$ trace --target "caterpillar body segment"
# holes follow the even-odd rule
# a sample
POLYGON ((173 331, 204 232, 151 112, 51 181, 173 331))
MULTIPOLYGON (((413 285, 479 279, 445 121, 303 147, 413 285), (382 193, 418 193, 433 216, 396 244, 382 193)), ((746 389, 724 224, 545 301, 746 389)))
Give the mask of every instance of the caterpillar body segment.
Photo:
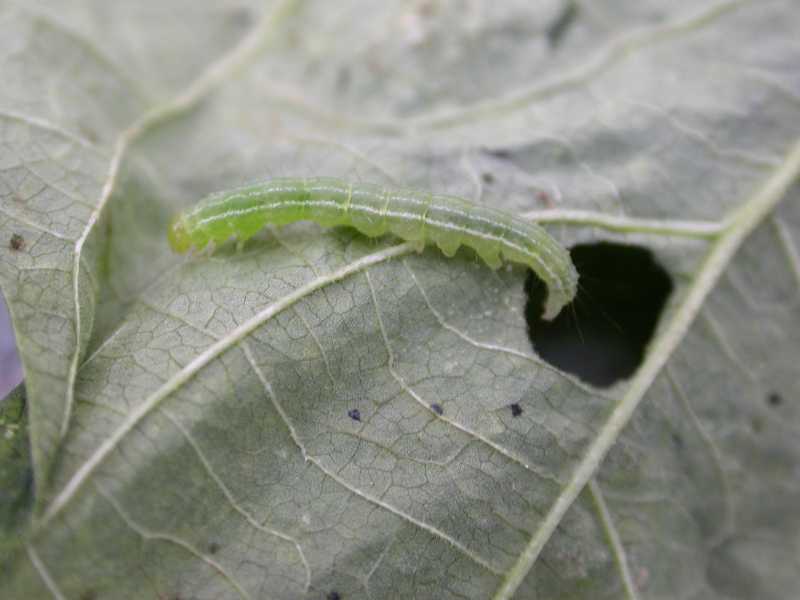
POLYGON ((478 205, 457 197, 407 189, 394 189, 367 183, 349 183, 335 178, 280 178, 213 194, 175 218, 169 228, 168 239, 173 250, 183 253, 192 248, 201 250, 211 243, 220 243, 232 238, 245 242, 267 224, 285 224, 308 219, 324 226, 349 225, 371 238, 391 233, 405 240, 425 244, 435 244, 450 258, 462 244, 471 248, 492 268, 496 270, 505 260, 529 266, 547 284, 548 292, 543 318, 552 319, 576 295, 578 276, 567 251, 537 225, 517 218, 511 214, 488 206, 478 205))

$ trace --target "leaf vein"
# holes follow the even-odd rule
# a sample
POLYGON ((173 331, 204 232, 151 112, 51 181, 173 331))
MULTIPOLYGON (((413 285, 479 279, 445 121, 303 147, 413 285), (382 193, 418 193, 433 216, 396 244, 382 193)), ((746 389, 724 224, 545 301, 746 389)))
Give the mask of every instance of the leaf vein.
POLYGON ((796 139, 787 152, 780 166, 730 218, 726 230, 712 245, 686 295, 659 337, 654 340, 645 359, 622 397, 612 411, 593 442, 585 452, 583 459, 576 467, 569 483, 555 501, 543 522, 495 595, 495 600, 506 600, 511 598, 535 562, 545 544, 567 511, 599 466, 608 451, 632 416, 647 391, 693 323, 707 297, 724 272, 735 253, 750 233, 763 221, 785 196, 786 192, 800 172, 800 139, 796 139))
POLYGON ((553 475, 539 472, 523 458, 511 452, 477 432, 455 421, 437 413, 403 378, 396 370, 394 366, 394 354, 387 336, 374 288, 368 273, 365 273, 371 292, 379 326, 389 359, 388 369, 391 375, 408 395, 437 418, 447 423, 459 431, 491 448, 496 452, 533 474, 543 479, 548 480, 561 486, 561 482, 553 475))
POLYGON ((42 580, 44 584, 55 600, 66 600, 66 598, 61 592, 57 584, 53 579, 45 565, 38 555, 34 547, 30 544, 26 544, 25 546, 28 556, 36 571, 42 580))
POLYGON ((594 477, 588 483, 589 490, 600 518, 603 529, 611 548, 615 563, 619 570, 625 592, 628 600, 639 600, 639 594, 630 572, 626 552, 615 523, 603 495, 601 487, 594 477))
POLYGON ((179 420, 169 411, 162 407, 160 410, 165 416, 180 432, 192 448, 203 467, 221 491, 232 508, 238 513, 254 528, 264 533, 277 537, 294 545, 301 561, 303 563, 306 577, 304 591, 307 592, 310 586, 311 574, 310 566, 298 541, 290 535, 267 526, 259 522, 237 502, 233 494, 215 470, 195 439, 179 420))
POLYGON ((305 461, 310 462, 324 474, 355 495, 381 508, 385 509, 406 521, 444 540, 460 551, 468 558, 496 575, 500 574, 493 566, 474 554, 468 549, 442 531, 415 518, 381 499, 361 491, 334 472, 324 466, 319 459, 308 454, 300 441, 296 431, 268 381, 253 359, 250 363, 256 372, 278 412, 286 424, 292 438, 299 448, 305 461))
POLYGON ((110 434, 77 470, 54 499, 45 512, 43 518, 37 523, 36 532, 43 531, 47 523, 63 510, 74 498, 83 485, 93 474, 99 465, 104 462, 119 443, 143 418, 166 398, 195 376, 200 370, 235 344, 241 342, 258 327, 311 293, 376 264, 410 253, 414 249, 412 244, 404 243, 365 256, 325 276, 311 281, 297 288, 279 300, 269 305, 253 317, 207 348, 139 404, 116 430, 110 434))
POLYGON ((218 562, 196 548, 188 542, 171 534, 153 531, 136 522, 113 496, 96 482, 94 484, 98 494, 104 497, 128 527, 146 541, 165 542, 176 546, 204 562, 223 577, 239 595, 247 600, 251 600, 251 596, 235 578, 218 562))

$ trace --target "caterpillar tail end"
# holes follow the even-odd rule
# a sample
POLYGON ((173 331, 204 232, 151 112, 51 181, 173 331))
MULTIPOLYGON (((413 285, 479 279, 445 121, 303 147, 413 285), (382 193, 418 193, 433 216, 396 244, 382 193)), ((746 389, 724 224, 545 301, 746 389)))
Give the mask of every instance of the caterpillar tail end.
POLYGON ((548 321, 552 321, 559 314, 562 309, 568 302, 561 293, 548 292, 547 300, 546 300, 543 313, 541 318, 548 321))
POLYGON ((544 307, 544 311, 541 318, 548 321, 553 320, 561 311, 564 307, 573 302, 577 293, 578 287, 578 273, 571 264, 566 280, 556 286, 548 285, 547 294, 544 307))
POLYGON ((174 217, 169 226, 167 235, 169 244, 173 251, 180 254, 184 254, 191 248, 192 244, 190 237, 187 232, 184 223, 180 216, 174 217))

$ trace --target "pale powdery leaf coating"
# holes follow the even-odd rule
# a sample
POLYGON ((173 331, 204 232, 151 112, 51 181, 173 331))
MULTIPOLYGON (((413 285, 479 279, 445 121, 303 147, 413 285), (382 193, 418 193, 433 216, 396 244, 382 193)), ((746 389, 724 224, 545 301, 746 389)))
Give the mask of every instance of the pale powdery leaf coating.
POLYGON ((0 597, 239 598, 511 598, 726 598, 743 588, 749 596, 775 598, 797 588, 794 470, 798 443, 794 370, 798 240, 795 194, 769 216, 796 171, 800 116, 796 2, 584 2, 558 36, 550 35, 568 3, 512 1, 491 8, 463 2, 160 2, 130 3, 18 3, 2 12, 2 230, 25 238, 23 250, 0 250, 0 283, 12 309, 16 331, 50 353, 23 352, 29 381, 33 452, 46 469, 37 520, 5 544, 0 597), (296 177, 327 172, 346 180, 440 191, 520 215, 546 215, 548 231, 564 244, 608 238, 648 245, 673 276, 677 289, 645 365, 630 383, 601 394, 544 365, 531 353, 522 315, 524 270, 513 266, 493 272, 467 251, 450 258, 341 229, 295 224, 255 236, 238 255, 233 248, 183 262, 170 253, 163 238, 169 215, 213 191, 264 177, 296 177), (762 225, 733 258, 743 234, 762 225))

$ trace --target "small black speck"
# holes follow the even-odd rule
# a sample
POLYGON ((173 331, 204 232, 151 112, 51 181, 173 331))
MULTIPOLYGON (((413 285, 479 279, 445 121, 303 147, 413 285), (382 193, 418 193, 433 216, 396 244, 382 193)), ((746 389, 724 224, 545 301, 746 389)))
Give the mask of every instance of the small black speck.
POLYGON ((505 160, 511 158, 511 152, 505 149, 494 149, 486 148, 485 151, 486 153, 495 158, 505 160))
POLYGON ((438 415, 443 415, 443 409, 441 405, 437 403, 431 403, 430 408, 438 415))
POLYGON ((25 244, 24 238, 20 235, 15 233, 11 237, 9 245, 11 249, 15 251, 19 251, 23 249, 25 244))
POLYGON ((512 415, 513 417, 517 417, 521 415, 523 412, 523 410, 519 403, 512 403, 510 406, 512 415))
POLYGON ((209 543, 208 547, 208 551, 210 554, 214 554, 219 551, 220 547, 220 545, 216 542, 213 541, 209 543))
POLYGON ((327 600, 342 600, 342 596, 336 591, 332 591, 327 594, 326 599, 327 600))
POLYGON ((778 406, 782 403, 783 399, 779 393, 775 392, 771 392, 767 397, 767 401, 769 405, 774 407, 778 406))
POLYGON ((486 172, 482 174, 482 179, 484 183, 489 184, 493 183, 495 180, 494 176, 490 173, 486 172))
POLYGON ((358 409, 349 409, 347 415, 353 420, 359 422, 361 421, 361 417, 360 410, 358 409))

